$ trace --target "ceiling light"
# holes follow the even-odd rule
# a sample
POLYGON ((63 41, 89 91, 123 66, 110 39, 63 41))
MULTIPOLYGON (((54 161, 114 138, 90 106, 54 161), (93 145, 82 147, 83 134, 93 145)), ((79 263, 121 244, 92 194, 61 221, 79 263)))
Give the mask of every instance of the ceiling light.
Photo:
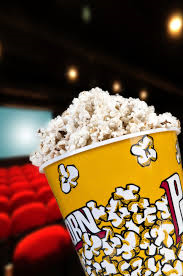
POLYGON ((183 23, 182 20, 182 16, 177 14, 177 15, 170 16, 172 17, 169 19, 168 26, 168 30, 171 35, 175 36, 179 35, 182 31, 182 27, 183 23))
POLYGON ((141 90, 139 93, 139 98, 142 100, 146 100, 148 97, 148 92, 145 90, 141 90))
POLYGON ((81 15, 82 19, 85 23, 89 23, 91 20, 91 10, 88 6, 84 6, 82 9, 81 15))
POLYGON ((67 72, 67 76, 70 81, 75 81, 78 77, 78 70, 74 67, 70 67, 67 72))
POLYGON ((121 92, 122 88, 121 82, 117 81, 114 81, 112 85, 112 89, 114 93, 118 93, 121 92))

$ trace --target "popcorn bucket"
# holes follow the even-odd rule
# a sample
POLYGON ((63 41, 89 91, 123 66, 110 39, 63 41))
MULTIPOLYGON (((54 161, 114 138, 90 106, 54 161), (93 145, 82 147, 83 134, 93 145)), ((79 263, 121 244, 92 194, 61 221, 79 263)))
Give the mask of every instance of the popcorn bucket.
POLYGON ((123 136, 96 143, 52 159, 41 166, 40 171, 44 172, 55 196, 76 250, 83 266, 86 275, 183 275, 183 195, 181 183, 183 183, 182 168, 179 146, 175 129, 165 130, 157 129, 123 136))

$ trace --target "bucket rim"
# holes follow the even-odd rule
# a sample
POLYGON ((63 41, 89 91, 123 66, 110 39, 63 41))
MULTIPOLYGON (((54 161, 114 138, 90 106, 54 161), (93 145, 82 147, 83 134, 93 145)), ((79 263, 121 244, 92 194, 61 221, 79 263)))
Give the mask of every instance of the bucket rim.
POLYGON ((180 134, 180 130, 177 128, 170 128, 168 129, 158 128, 156 129, 152 129, 138 132, 132 133, 117 137, 108 139, 103 141, 97 142, 87 146, 77 149, 76 150, 67 152, 61 155, 51 159, 45 162, 39 167, 39 171, 40 173, 44 173, 44 168, 50 165, 66 158, 80 153, 83 152, 106 145, 117 142, 144 135, 157 133, 164 132, 171 132, 173 131, 177 133, 178 136, 180 134))

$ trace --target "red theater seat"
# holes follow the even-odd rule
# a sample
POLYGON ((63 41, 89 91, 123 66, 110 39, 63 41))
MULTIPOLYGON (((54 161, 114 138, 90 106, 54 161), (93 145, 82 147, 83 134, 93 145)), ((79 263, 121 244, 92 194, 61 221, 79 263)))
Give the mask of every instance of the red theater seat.
POLYGON ((39 168, 35 166, 30 163, 28 164, 26 164, 21 167, 23 171, 39 171, 39 168))
POLYGON ((43 187, 48 186, 49 186, 49 185, 45 176, 44 176, 38 175, 40 176, 36 176, 38 177, 31 180, 33 181, 30 181, 30 184, 36 191, 43 187))
POLYGON ((7 169, 3 168, 0 168, 0 176, 7 176, 7 169))
POLYGON ((37 227, 41 226, 45 224, 47 220, 47 211, 45 206, 41 203, 30 203, 28 204, 23 206, 18 208, 18 209, 13 212, 11 220, 12 220, 12 234, 15 235, 25 232, 34 228, 37 227))
POLYGON ((14 194, 11 198, 10 204, 11 206, 11 210, 12 212, 16 209, 24 205, 35 202, 36 200, 36 196, 34 192, 33 191, 29 191, 28 190, 24 191, 21 191, 14 194))
POLYGON ((2 185, 4 184, 0 185, 0 195, 2 195, 8 197, 9 196, 11 192, 8 186, 6 185, 2 185))
POLYGON ((19 182, 11 184, 11 186, 9 188, 12 195, 18 192, 28 190, 32 190, 31 186, 27 183, 29 182, 25 182, 25 181, 23 182, 19 182))
POLYGON ((25 177, 23 175, 19 175, 17 176, 13 176, 9 178, 9 182, 10 184, 18 182, 22 182, 25 181, 26 182, 27 181, 25 177))
POLYGON ((10 167, 9 166, 8 171, 10 173, 21 172, 21 167, 17 165, 15 165, 10 167))
POLYGON ((45 187, 42 187, 37 193, 37 197, 38 201, 40 201, 44 203, 45 204, 46 204, 50 201, 49 200, 53 198, 53 194, 49 186, 45 187))
POLYGON ((8 238, 9 234, 10 236, 11 223, 9 218, 7 214, 3 213, 0 213, 0 240, 8 238))
POLYGON ((55 199, 56 198, 52 198, 48 203, 47 208, 48 206, 48 222, 54 222, 54 221, 62 219, 61 213, 59 209, 58 205, 55 199))
MULTIPOLYGON (((68 232, 64 227, 57 225, 48 226, 40 230, 38 230, 27 236, 22 240, 18 243, 15 249, 13 257, 13 261, 16 275, 52 275, 54 271, 56 266, 58 266, 61 272, 68 270, 67 264, 63 262, 69 255, 73 250, 68 232)), ((60 273, 56 275, 63 275, 65 276, 69 274, 62 274, 60 273)))
POLYGON ((1 212, 6 213, 8 214, 10 210, 10 206, 9 199, 8 198, 4 196, 0 196, 0 213, 3 213, 1 212))
POLYGON ((7 185, 8 183, 7 179, 3 177, 0 177, 0 185, 7 185))

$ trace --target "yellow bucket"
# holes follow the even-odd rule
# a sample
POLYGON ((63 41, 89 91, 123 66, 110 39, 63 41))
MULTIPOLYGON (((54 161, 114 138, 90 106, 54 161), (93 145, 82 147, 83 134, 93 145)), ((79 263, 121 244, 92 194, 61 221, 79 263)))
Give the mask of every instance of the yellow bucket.
POLYGON ((86 275, 183 275, 183 194, 181 184, 183 180, 180 152, 177 138, 176 129, 165 130, 158 129, 127 135, 93 144, 55 158, 42 165, 40 171, 45 173, 58 204, 66 225, 85 271, 86 275))

